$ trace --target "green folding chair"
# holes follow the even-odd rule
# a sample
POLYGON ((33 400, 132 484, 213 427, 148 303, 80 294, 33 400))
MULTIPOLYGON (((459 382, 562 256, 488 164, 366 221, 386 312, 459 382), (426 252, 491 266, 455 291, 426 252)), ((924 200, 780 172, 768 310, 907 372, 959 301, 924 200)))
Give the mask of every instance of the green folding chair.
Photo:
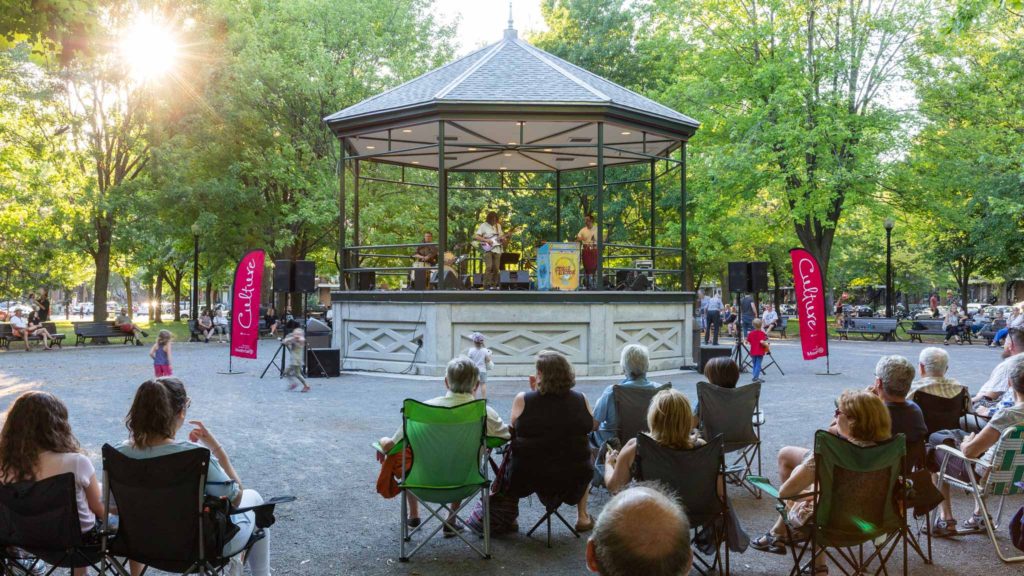
POLYGON ((821 429, 815 433, 815 480, 812 491, 792 498, 780 498, 777 490, 765 477, 749 476, 747 481, 778 500, 776 508, 783 517, 789 542, 800 540, 796 528, 789 523, 786 506, 787 500, 814 498, 814 515, 804 527, 807 536, 801 545, 789 546, 794 562, 790 575, 797 576, 805 571, 813 573, 814 560, 823 554, 844 574, 868 574, 870 565, 877 560, 879 565, 873 574, 887 573, 887 562, 902 541, 903 555, 903 575, 907 574, 908 531, 905 508, 896 504, 906 501, 901 477, 906 455, 905 437, 902 433, 889 440, 871 447, 860 447, 821 429), (865 544, 873 545, 873 551, 865 557, 865 544))
MULTIPOLYGON (((402 494, 401 505, 401 561, 405 562, 445 527, 455 531, 455 535, 486 560, 490 558, 490 524, 488 467, 486 463, 486 451, 489 443, 486 434, 486 400, 479 400, 454 407, 439 407, 406 398, 403 405, 403 426, 405 442, 413 454, 411 466, 407 466, 403 449, 403 475, 399 485, 402 494), (450 505, 461 500, 465 509, 466 501, 479 493, 484 513, 482 548, 457 531, 457 523, 462 520, 450 505), (406 493, 416 498, 429 514, 441 522, 413 549, 407 553, 407 545, 414 534, 425 530, 426 522, 409 531, 406 493), (452 522, 447 521, 450 514, 452 522)), ((396 446, 392 453, 405 447, 396 446)))
POLYGON ((939 481, 964 490, 972 495, 985 517, 985 527, 1000 560, 1007 563, 1024 562, 1024 555, 1009 556, 1004 553, 996 538, 995 532, 999 526, 1006 496, 1022 494, 1024 490, 1020 484, 1024 477, 1024 423, 1005 430, 997 443, 991 469, 986 476, 980 479, 975 475, 974 465, 984 466, 979 460, 967 458, 961 451, 945 445, 938 445, 937 450, 948 456, 942 460, 939 475, 939 481), (965 481, 946 473, 947 464, 951 458, 958 458, 971 463, 967 467, 969 480, 965 481), (1000 497, 996 518, 993 524, 986 502, 987 496, 996 496, 1000 497))

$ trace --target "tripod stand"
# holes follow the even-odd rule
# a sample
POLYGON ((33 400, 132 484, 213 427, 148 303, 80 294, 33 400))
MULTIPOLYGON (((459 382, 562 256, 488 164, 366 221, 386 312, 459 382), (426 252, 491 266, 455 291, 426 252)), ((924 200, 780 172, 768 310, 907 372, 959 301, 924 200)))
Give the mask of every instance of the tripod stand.
POLYGON ((279 377, 283 377, 286 359, 285 348, 284 344, 280 343, 278 348, 273 355, 261 374, 260 379, 263 379, 271 366, 276 366, 279 371, 279 377), (278 356, 281 356, 279 365, 278 363, 278 356))

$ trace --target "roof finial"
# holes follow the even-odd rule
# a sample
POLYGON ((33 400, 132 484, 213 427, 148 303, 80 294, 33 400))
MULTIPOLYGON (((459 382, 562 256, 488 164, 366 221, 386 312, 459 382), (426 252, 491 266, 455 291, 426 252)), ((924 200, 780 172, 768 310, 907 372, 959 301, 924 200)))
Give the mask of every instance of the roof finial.
POLYGON ((517 36, 517 32, 514 27, 512 5, 512 0, 509 0, 509 12, 508 27, 505 31, 504 36, 506 40, 514 40, 517 36))

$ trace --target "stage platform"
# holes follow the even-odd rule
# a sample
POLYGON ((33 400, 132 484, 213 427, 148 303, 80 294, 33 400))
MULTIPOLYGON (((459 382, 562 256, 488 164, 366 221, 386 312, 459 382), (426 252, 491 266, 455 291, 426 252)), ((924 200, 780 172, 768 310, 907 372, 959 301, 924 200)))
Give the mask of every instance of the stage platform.
POLYGON ((344 369, 441 376, 449 359, 471 347, 470 334, 481 331, 493 353, 495 366, 489 376, 525 376, 533 374, 534 354, 545 349, 555 350, 569 357, 579 375, 602 376, 620 374, 619 355, 626 344, 641 343, 651 350, 651 371, 673 369, 692 364, 694 292, 654 292, 595 291, 563 292, 509 291, 332 291, 334 325, 333 346, 341 350, 344 369))

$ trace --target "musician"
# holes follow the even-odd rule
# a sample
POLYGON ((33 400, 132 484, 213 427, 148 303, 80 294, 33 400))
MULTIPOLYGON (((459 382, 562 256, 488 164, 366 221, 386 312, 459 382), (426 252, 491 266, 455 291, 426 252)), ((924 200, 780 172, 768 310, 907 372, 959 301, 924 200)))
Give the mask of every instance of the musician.
POLYGON ((483 252, 483 259, 485 266, 485 270, 483 278, 484 289, 498 289, 500 282, 500 276, 499 267, 503 244, 505 240, 497 212, 491 211, 487 213, 485 222, 481 223, 476 230, 474 237, 483 252))
MULTIPOLYGON (((425 232, 423 236, 423 241, 424 245, 419 246, 411 257, 416 261, 413 264, 413 268, 431 268, 437 265, 438 257, 438 249, 436 245, 433 245, 433 238, 431 232, 425 232)), ((410 281, 414 280, 415 271, 410 271, 410 281)))
POLYGON ((596 239, 596 228, 594 224, 594 218, 592 214, 585 215, 585 225, 578 233, 576 239, 582 246, 582 262, 587 285, 592 288, 595 287, 594 276, 597 270, 598 254, 596 239))

